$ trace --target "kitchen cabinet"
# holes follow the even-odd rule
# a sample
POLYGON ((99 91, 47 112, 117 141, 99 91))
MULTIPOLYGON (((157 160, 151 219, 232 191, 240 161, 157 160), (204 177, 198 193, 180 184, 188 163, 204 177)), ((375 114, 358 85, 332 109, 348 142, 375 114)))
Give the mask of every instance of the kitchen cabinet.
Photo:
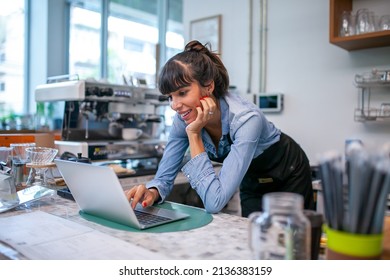
POLYGON ((376 71, 374 70, 369 78, 365 77, 362 75, 355 75, 355 84, 360 94, 359 99, 359 106, 355 109, 355 113, 354 117, 355 121, 363 122, 372 121, 390 121, 390 70, 384 71, 376 71), (381 98, 375 100, 374 95, 379 93, 384 94, 385 98, 384 100, 381 98), (387 93, 388 95, 389 98, 386 98, 387 93))
POLYGON ((331 43, 348 51, 358 50, 363 49, 381 47, 390 46, 390 30, 379 31, 344 37, 339 37, 340 23, 340 18, 343 11, 352 11, 353 5, 353 0, 330 0, 330 35, 329 39, 331 43))

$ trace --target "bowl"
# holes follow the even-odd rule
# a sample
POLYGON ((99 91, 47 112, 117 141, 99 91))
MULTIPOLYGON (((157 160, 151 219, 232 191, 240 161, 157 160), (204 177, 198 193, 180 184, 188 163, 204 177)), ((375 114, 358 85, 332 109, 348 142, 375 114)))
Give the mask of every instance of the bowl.
POLYGON ((142 134, 144 132, 140 129, 134 128, 123 128, 122 131, 122 138, 125 140, 134 140, 138 139, 142 134))

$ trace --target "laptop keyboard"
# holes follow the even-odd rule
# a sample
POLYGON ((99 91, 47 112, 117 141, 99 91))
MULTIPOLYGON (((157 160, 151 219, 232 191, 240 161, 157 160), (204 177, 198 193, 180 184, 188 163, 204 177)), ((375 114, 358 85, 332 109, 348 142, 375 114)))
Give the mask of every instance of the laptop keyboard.
POLYGON ((147 213, 136 210, 134 210, 136 216, 141 224, 148 225, 150 225, 165 221, 170 220, 172 219, 147 213))

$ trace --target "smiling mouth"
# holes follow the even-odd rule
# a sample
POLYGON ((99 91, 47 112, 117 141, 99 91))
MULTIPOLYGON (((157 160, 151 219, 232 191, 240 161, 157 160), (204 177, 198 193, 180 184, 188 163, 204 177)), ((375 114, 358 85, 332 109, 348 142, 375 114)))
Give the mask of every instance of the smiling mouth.
POLYGON ((181 118, 184 119, 189 115, 192 110, 190 110, 182 114, 180 114, 181 118))

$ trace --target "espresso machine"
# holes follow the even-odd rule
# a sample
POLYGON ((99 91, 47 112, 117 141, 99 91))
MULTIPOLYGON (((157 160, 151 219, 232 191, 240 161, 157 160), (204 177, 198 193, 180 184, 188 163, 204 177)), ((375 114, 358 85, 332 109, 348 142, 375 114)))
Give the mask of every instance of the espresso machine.
POLYGON ((89 159, 93 164, 100 165, 118 164, 124 167, 136 171, 122 176, 132 176, 150 174, 154 174, 165 147, 168 132, 165 119, 166 111, 170 110, 168 100, 154 88, 142 87, 104 83, 93 80, 68 80, 52 82, 38 86, 35 90, 35 101, 40 102, 62 102, 63 113, 61 135, 61 140, 56 140, 55 144, 59 151, 58 153, 62 158, 73 157, 77 155, 89 159), (122 135, 122 130, 127 128, 135 128, 143 130, 141 136, 134 140, 123 140, 122 135))

